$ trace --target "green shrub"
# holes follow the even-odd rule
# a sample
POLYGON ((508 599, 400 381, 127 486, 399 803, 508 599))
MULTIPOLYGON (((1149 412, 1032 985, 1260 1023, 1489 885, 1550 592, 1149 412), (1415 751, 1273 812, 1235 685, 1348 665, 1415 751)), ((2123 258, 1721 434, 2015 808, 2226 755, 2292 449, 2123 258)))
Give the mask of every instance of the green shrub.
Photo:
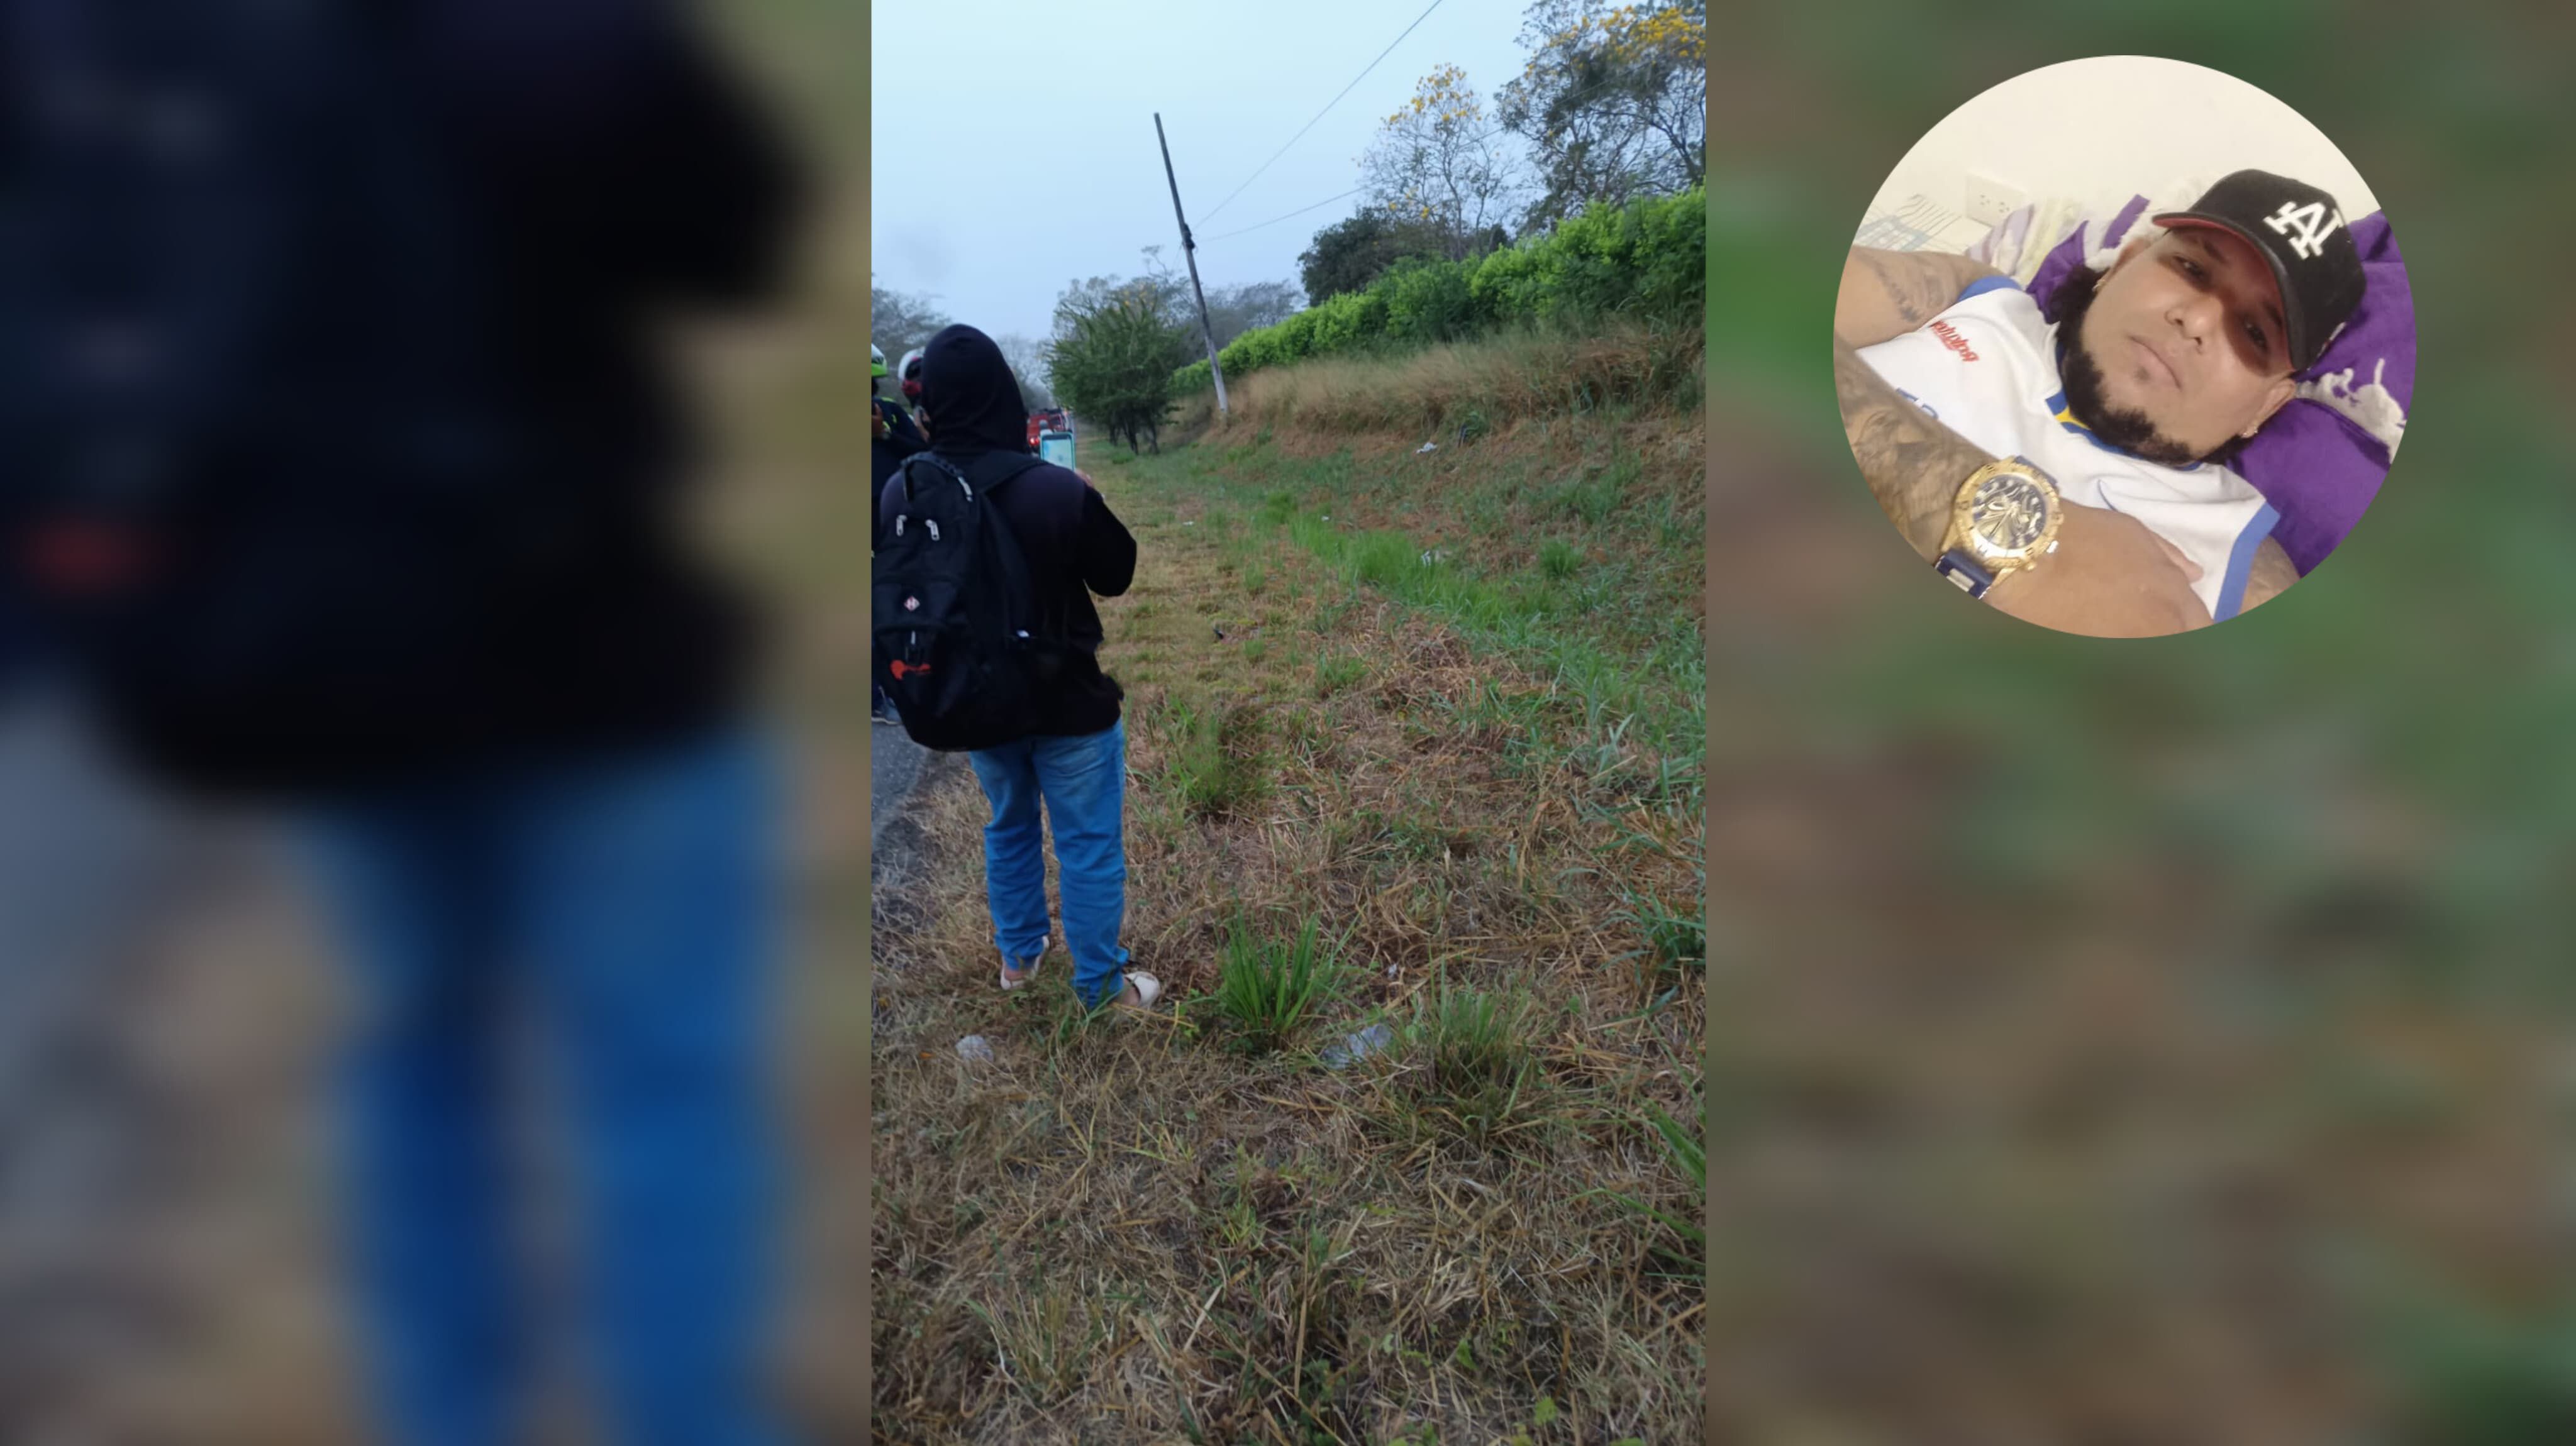
MULTIPOLYGON (((1408 259, 1360 290, 1337 294, 1274 326, 1242 333, 1220 351, 1219 361, 1230 378, 1314 358, 1351 353, 1389 341, 1409 348, 1460 340, 1503 326, 1544 322, 1581 324, 1613 313, 1692 324, 1705 307, 1707 196, 1703 187, 1619 206, 1598 203, 1559 224, 1553 232, 1462 262, 1408 259)), ((1204 361, 1179 369, 1174 386, 1183 394, 1211 385, 1204 361)))
POLYGON ((1122 295, 1078 309, 1053 345, 1049 380, 1067 407, 1113 431, 1154 433, 1168 417, 1187 345, 1186 332, 1154 303, 1133 295, 1122 295))
POLYGON ((1476 262, 1445 263, 1416 259, 1398 265, 1370 287, 1372 293, 1383 290, 1387 314, 1386 334, 1393 339, 1420 346, 1463 339, 1477 329, 1468 276, 1478 267, 1476 262))

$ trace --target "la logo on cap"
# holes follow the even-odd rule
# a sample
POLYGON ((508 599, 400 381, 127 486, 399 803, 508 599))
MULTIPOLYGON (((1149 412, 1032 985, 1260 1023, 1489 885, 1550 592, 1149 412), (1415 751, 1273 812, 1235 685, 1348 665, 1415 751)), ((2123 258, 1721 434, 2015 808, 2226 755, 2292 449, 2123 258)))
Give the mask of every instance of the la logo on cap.
POLYGON ((2323 202, 2310 202, 2303 206, 2293 201, 2284 203, 2278 212, 2265 218, 2266 224, 2278 234, 2288 237, 2293 250, 2303 259, 2314 259, 2322 254, 2327 240, 2345 224, 2339 209, 2330 212, 2323 202))

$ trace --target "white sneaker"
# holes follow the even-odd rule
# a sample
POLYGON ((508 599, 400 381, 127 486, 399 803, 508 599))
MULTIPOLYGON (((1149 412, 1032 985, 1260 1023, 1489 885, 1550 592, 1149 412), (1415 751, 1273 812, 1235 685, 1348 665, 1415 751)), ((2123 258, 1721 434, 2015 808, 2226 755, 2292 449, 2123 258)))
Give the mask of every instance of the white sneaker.
MULTIPOLYGON (((1134 986, 1139 997, 1139 1003, 1125 1007, 1148 1010, 1152 1008, 1163 992, 1163 987, 1156 977, 1148 973, 1130 970, 1125 975, 1126 984, 1134 986)), ((1125 1005, 1123 989, 1120 1002, 1125 1005)))

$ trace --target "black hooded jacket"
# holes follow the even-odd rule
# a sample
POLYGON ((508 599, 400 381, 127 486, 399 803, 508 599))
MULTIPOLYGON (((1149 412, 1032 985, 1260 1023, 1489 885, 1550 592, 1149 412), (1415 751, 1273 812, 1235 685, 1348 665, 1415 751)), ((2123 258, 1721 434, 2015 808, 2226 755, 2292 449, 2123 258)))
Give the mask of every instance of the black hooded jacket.
MULTIPOLYGON (((1076 645, 1084 662, 1041 698, 1027 732, 1039 736, 1076 736, 1099 732, 1118 722, 1123 692, 1095 663, 1104 632, 1091 595, 1120 596, 1132 582, 1137 553, 1133 537, 1099 494, 1076 473, 1048 463, 1021 472, 988 496, 1017 538, 1030 571, 1042 622, 1052 634, 1076 645)), ((958 324, 940 331, 928 344, 922 365, 923 399, 930 418, 931 449, 980 485, 1028 458, 1026 405, 1009 366, 994 341, 974 328, 958 324)), ((898 474, 881 492, 877 524, 882 530, 898 509, 904 481, 898 474)))
POLYGON ((173 346, 165 386, 114 395, 175 500, 148 518, 175 561, 112 611, 82 595, 50 606, 46 642, 83 639, 82 673, 107 679, 113 730, 166 782, 273 796, 330 792, 496 760, 657 744, 730 721, 742 708, 759 633, 750 603, 694 554, 682 517, 697 454, 678 374, 657 338, 666 315, 759 300, 777 283, 801 192, 798 164, 758 100, 676 0, 460 0, 379 7, 161 3, 74 7, 0 3, 0 241, 12 246, 0 313, 0 532, 47 522, 86 473, 58 462, 61 436, 90 443, 87 371, 51 364, 49 321, 18 294, 85 296, 63 274, 141 312, 143 337, 212 337, 219 366, 173 346), (127 162, 101 205, 67 162, 101 122, 29 128, 67 75, 108 114, 204 75, 209 106, 187 130, 240 140, 186 148, 188 167, 127 162), (161 233, 154 218, 199 211, 227 219, 229 244, 161 233), (99 25, 20 24, 61 12, 99 25), (41 234, 45 266, 17 264, 41 234))

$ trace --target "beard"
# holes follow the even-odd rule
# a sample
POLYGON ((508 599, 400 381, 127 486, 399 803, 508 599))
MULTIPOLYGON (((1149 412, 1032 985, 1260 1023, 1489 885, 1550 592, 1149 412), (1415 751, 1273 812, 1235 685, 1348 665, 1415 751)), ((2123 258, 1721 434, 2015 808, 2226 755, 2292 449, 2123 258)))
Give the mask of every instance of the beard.
POLYGON ((2061 377, 2070 414, 2105 443, 2146 460, 2181 467, 2206 459, 2162 431, 2142 409, 2118 407, 2106 398, 2104 371, 2082 340, 2082 327, 2104 273, 2087 269, 2068 277, 2055 293, 2052 319, 2066 342, 2061 377))

